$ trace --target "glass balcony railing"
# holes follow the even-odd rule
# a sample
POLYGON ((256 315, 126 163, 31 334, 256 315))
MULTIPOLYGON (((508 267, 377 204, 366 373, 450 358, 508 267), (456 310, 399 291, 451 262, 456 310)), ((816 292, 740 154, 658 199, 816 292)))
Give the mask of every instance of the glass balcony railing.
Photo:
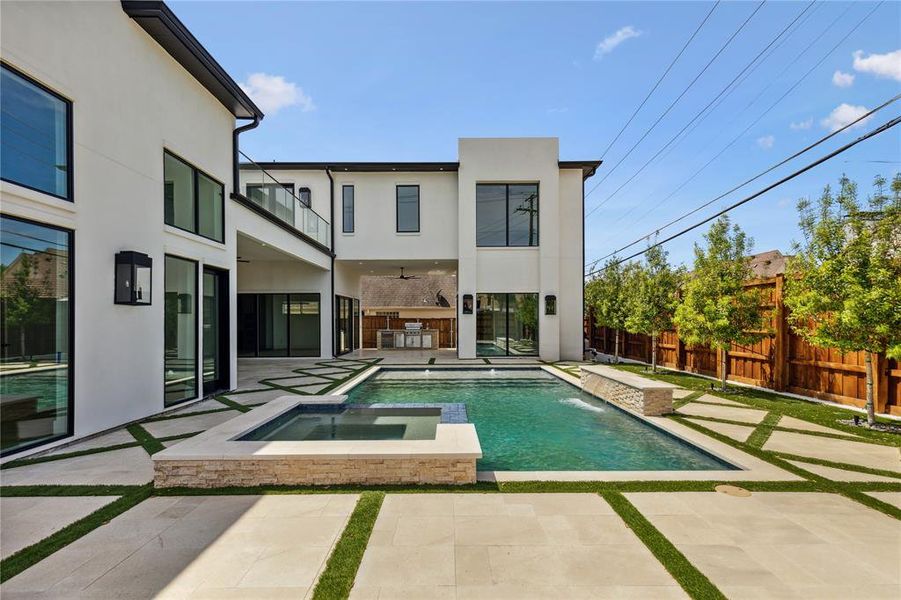
POLYGON ((268 172, 239 150, 239 153, 243 160, 240 169, 241 194, 267 212, 326 247, 330 247, 331 231, 329 223, 304 202, 295 192, 293 185, 280 183, 268 172))

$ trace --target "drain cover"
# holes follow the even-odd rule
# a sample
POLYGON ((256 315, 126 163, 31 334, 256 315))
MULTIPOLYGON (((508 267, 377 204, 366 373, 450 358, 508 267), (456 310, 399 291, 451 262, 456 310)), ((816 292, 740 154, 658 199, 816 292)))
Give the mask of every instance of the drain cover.
POLYGON ((751 492, 743 488, 731 485, 719 485, 715 487, 715 491, 721 493, 737 497, 747 497, 751 496, 751 492))

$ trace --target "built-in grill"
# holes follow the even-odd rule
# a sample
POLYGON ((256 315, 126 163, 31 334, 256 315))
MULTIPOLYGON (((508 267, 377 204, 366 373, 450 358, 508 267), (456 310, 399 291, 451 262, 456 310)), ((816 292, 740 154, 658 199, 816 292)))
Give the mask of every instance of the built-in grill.
POLYGON ((431 329, 424 329, 422 323, 418 322, 404 322, 404 330, 379 330, 377 339, 379 349, 398 349, 405 348, 430 349, 438 347, 438 331, 431 329))

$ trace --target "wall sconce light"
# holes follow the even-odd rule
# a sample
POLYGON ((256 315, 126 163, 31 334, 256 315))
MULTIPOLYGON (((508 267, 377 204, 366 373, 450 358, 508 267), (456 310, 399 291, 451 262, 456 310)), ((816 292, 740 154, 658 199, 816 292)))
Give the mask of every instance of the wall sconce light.
POLYGON ((555 295, 545 295, 545 315, 557 315, 557 299, 555 295))
POLYGON ((464 294, 462 304, 462 314, 473 314, 473 294, 464 294))
POLYGON ((132 251, 124 251, 115 254, 115 293, 114 300, 116 304, 135 305, 151 305, 152 273, 152 258, 145 254, 132 251))

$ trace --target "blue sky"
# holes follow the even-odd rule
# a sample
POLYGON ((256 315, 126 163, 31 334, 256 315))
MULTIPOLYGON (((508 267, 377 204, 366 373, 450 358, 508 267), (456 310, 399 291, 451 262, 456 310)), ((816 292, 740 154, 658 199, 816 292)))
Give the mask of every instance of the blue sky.
MULTIPOLYGON (((242 149, 257 160, 456 160, 456 138, 474 136, 559 136, 562 159, 598 159, 710 9, 713 3, 437 3, 171 2, 174 11, 235 79, 252 89, 268 114, 259 128, 242 136, 242 149)), ((877 3, 823 2, 813 5, 773 47, 773 51, 711 113, 614 196, 607 198, 727 85, 808 4, 770 1, 766 3, 641 144, 585 200, 588 212, 604 202, 587 220, 586 254, 592 260, 655 229, 677 215, 724 192, 829 132, 830 127, 901 92, 901 3, 885 2, 788 96, 767 112, 768 108, 834 47, 877 3), (760 116, 759 122, 677 194, 660 202, 760 116)), ((901 127, 894 128, 733 212, 734 219, 754 238, 757 251, 779 248, 786 252, 797 235, 795 203, 800 196, 817 196, 844 172, 868 191, 874 174, 889 176, 901 169, 901 127)), ((616 164, 755 9, 758 2, 721 3, 630 126, 604 156, 605 164, 587 184, 588 191, 616 164)), ((862 126, 848 131, 686 220, 686 224, 762 187, 901 113, 901 100, 862 126)), ((691 247, 704 228, 666 245, 675 263, 691 259, 691 247)))

